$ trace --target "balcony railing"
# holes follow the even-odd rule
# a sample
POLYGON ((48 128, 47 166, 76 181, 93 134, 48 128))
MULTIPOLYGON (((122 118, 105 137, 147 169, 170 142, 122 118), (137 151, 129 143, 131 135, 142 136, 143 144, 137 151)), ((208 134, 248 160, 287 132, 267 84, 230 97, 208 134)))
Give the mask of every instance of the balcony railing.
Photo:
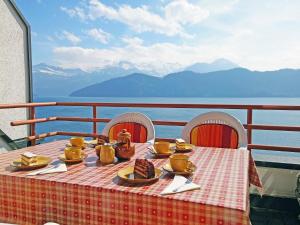
MULTIPOLYGON (((165 108, 204 109, 232 109, 245 110, 247 114, 247 123, 243 125, 247 131, 248 147, 249 150, 255 149, 260 150, 286 151, 293 152, 300 152, 300 147, 265 145, 256 144, 252 143, 252 131, 255 130, 284 131, 300 132, 300 126, 269 125, 267 124, 253 124, 253 112, 260 110, 272 110, 295 111, 300 111, 300 106, 276 105, 250 105, 228 104, 176 104, 154 103, 112 103, 78 102, 46 102, 44 103, 34 103, 12 104, 0 104, 0 109, 25 108, 29 109, 30 120, 24 120, 12 121, 10 126, 30 125, 30 136, 26 137, 31 142, 32 146, 36 144, 36 140, 39 139, 57 135, 72 136, 97 137, 97 123, 106 123, 110 121, 110 118, 97 118, 97 108, 102 107, 119 107, 142 108, 165 108), (71 117, 58 117, 36 118, 35 109, 37 107, 47 107, 63 106, 70 107, 76 106, 85 107, 91 107, 93 118, 71 117), (91 122, 93 125, 92 133, 71 132, 61 131, 55 131, 39 134, 36 133, 36 123, 47 123, 53 121, 68 121, 87 122, 91 122)), ((154 125, 182 126, 186 125, 187 121, 175 121, 153 120, 154 125)), ((166 138, 156 138, 159 140, 165 140, 172 141, 172 139, 166 138)))

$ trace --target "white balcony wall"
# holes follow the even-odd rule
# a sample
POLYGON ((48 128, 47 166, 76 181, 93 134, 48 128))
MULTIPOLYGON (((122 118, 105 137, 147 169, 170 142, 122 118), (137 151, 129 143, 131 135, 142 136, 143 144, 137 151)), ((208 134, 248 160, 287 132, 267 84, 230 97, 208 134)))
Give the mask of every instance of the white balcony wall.
MULTIPOLYGON (((26 25, 12 4, 9 0, 1 0, 0 3, 0 104, 13 103, 20 103, 29 102, 30 96, 29 62, 30 62, 28 51, 29 51, 27 31, 26 25)), ((11 139, 16 139, 24 137, 29 134, 29 130, 27 126, 11 127, 10 125, 10 121, 28 118, 28 113, 26 109, 0 109, 0 129, 6 133, 11 139)), ((0 150, 1 148, 1 142, 0 144, 0 150)))

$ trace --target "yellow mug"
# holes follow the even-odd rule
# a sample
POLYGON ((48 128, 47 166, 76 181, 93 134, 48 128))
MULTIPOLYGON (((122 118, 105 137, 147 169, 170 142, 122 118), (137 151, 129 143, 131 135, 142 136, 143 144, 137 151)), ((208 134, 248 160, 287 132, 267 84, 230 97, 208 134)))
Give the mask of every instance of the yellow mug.
POLYGON ((156 142, 154 145, 154 147, 157 153, 166 153, 170 151, 170 144, 169 142, 161 141, 160 142, 156 142))
POLYGON ((79 147, 83 147, 84 145, 84 138, 82 137, 73 137, 71 138, 70 139, 70 143, 72 146, 79 147))
POLYGON ((68 160, 73 160, 80 159, 81 157, 82 152, 81 147, 75 147, 71 146, 73 147, 67 147, 64 149, 65 157, 68 160))
POLYGON ((172 166, 173 171, 178 172, 183 172, 187 170, 190 167, 191 163, 188 156, 183 154, 174 154, 169 157, 171 168, 172 166))

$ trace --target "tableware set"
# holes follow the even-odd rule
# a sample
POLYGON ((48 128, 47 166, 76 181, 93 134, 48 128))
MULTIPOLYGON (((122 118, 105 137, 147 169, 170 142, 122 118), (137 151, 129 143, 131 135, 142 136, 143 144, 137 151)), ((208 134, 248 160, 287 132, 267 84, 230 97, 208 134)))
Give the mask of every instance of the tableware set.
POLYGON ((123 168, 119 170, 117 174, 119 178, 120 178, 125 181, 129 183, 136 184, 145 184, 154 182, 158 180, 162 173, 161 169, 155 168, 155 175, 153 178, 145 179, 140 179, 134 178, 134 168, 133 166, 129 166, 124 168, 123 168))
POLYGON ((179 145, 176 138, 176 143, 170 143, 165 141, 155 142, 153 146, 149 146, 148 148, 149 152, 157 158, 164 157, 169 157, 169 162, 162 167, 165 171, 172 174, 189 175, 193 174, 193 173, 196 169, 196 167, 192 162, 188 160, 188 156, 181 153, 186 153, 191 151, 194 147, 194 145, 189 144, 185 143, 182 139, 180 139, 180 143, 179 145))
POLYGON ((26 165, 22 162, 21 158, 14 160, 10 165, 19 170, 29 170, 41 168, 46 166, 53 160, 49 157, 43 156, 36 156, 36 161, 28 165, 26 165))
POLYGON ((99 159, 101 163, 106 164, 110 164, 114 162, 115 156, 115 149, 114 149, 112 144, 105 144, 100 146, 100 155, 99 153, 100 158, 99 159))
POLYGON ((171 149, 178 153, 184 153, 191 152, 193 150, 194 146, 194 145, 186 143, 185 143, 183 148, 179 148, 175 145, 173 145, 172 144, 171 149))
POLYGON ((60 155, 59 158, 61 160, 66 163, 78 163, 83 161, 86 156, 83 151, 86 145, 85 142, 84 138, 80 137, 73 137, 69 140, 70 142, 64 150, 64 154, 60 155))
MULTIPOLYGON (((149 146, 148 148, 151 154, 155 156, 160 156, 169 157, 169 162, 163 165, 162 169, 166 172, 174 175, 191 176, 196 169, 196 166, 189 160, 189 156, 180 152, 192 151, 193 146, 181 142, 180 145, 175 144, 175 145, 165 141, 158 141, 160 142, 155 142, 153 146, 149 146)), ((115 162, 115 157, 121 160, 129 160, 135 153, 135 146, 131 144, 131 134, 125 130, 122 130, 118 135, 117 142, 111 143, 106 139, 99 139, 96 141, 95 150, 100 162, 103 164, 110 164, 115 162)), ((163 172, 161 169, 154 167, 153 163, 145 159, 136 159, 135 166, 128 166, 119 170, 116 175, 123 181, 133 184, 148 184, 158 181, 163 172), (135 173, 143 174, 147 174, 147 173, 152 166, 152 175, 148 177, 138 177, 135 173)), ((81 137, 72 137, 64 149, 64 153, 59 156, 60 160, 65 163, 80 163, 85 159, 86 155, 84 149, 88 143, 81 137)), ((12 161, 11 165, 16 168, 23 170, 27 169, 29 170, 36 169, 47 166, 52 161, 51 158, 44 156, 38 156, 27 151, 27 155, 34 157, 28 159, 33 161, 27 165, 21 160, 25 157, 12 161)), ((26 175, 35 175, 56 172, 64 172, 68 170, 64 163, 64 166, 62 165, 51 166, 47 168, 29 173, 26 175)), ((182 185, 172 191, 175 193, 180 190, 181 186, 187 185, 189 181, 187 179, 186 183, 180 184, 182 185)))
MULTIPOLYGON (((71 156, 71 157, 68 155, 68 156, 67 158, 66 156, 66 152, 65 154, 61 154, 59 157, 60 160, 66 163, 71 163, 69 164, 73 163, 71 164, 75 163, 79 163, 83 161, 86 157, 86 155, 82 150, 80 153, 76 153, 76 155, 76 157, 71 156), (79 157, 77 154, 81 154, 79 157)), ((68 154, 69 154, 70 153, 67 153, 68 154)))
POLYGON ((158 152, 156 148, 153 146, 149 146, 148 149, 151 154, 158 158, 167 157, 168 157, 174 153, 174 150, 170 149, 167 150, 169 151, 163 152, 158 152))
POLYGON ((158 141, 160 142, 155 142, 153 146, 148 147, 150 153, 155 157, 169 156, 175 153, 187 153, 192 151, 194 147, 194 145, 186 143, 183 144, 181 148, 178 148, 177 144, 175 143, 171 143, 164 141, 158 141))
POLYGON ((122 130, 122 131, 118 133, 117 143, 115 145, 116 157, 121 160, 129 160, 135 153, 135 145, 132 145, 131 142, 131 134, 125 129, 122 130))

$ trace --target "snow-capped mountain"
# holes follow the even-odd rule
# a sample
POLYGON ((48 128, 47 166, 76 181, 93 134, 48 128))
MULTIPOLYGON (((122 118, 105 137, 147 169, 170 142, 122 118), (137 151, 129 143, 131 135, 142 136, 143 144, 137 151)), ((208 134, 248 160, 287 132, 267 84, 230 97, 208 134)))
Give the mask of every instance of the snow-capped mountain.
POLYGON ((92 71, 84 71, 80 69, 67 69, 60 67, 43 63, 33 66, 33 82, 34 94, 37 96, 66 96, 73 92, 73 91, 86 86, 114 78, 124 76, 133 73, 141 71, 134 67, 123 64, 119 65, 108 66, 103 68, 96 69, 92 71))
POLYGON ((183 69, 179 64, 174 63, 168 64, 162 64, 161 67, 154 70, 148 65, 144 64, 135 65, 131 62, 123 61, 117 63, 113 65, 109 65, 103 68, 97 68, 90 71, 84 71, 78 68, 71 69, 50 65, 43 63, 33 66, 33 82, 34 94, 37 96, 66 96, 74 91, 87 86, 115 78, 137 73, 160 77, 175 72, 188 70, 193 72, 202 73, 229 69, 238 67, 239 66, 225 59, 219 59, 211 63, 197 63, 183 69), (163 70, 167 73, 162 73, 163 70))
POLYGON ((205 73, 218 71, 223 70, 227 70, 240 67, 240 66, 226 59, 221 58, 209 63, 196 63, 185 68, 184 70, 189 71, 191 71, 197 73, 205 73))
POLYGON ((61 67, 50 65, 44 63, 40 63, 40 64, 35 65, 34 64, 32 73, 40 73, 46 75, 68 76, 72 76, 79 75, 85 72, 80 69, 65 69, 61 67))

